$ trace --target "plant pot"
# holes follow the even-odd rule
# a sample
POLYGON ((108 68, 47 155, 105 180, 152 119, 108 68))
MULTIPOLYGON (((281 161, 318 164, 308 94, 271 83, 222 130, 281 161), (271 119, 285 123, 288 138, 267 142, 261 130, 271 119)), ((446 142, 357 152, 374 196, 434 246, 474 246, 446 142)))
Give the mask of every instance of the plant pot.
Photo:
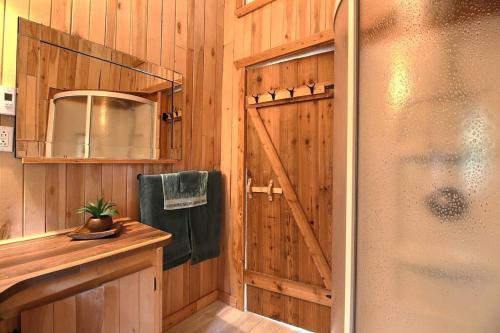
POLYGON ((113 225, 113 221, 111 216, 100 216, 102 217, 94 218, 92 217, 88 219, 85 225, 85 227, 91 231, 92 232, 99 232, 106 231, 111 229, 113 225))

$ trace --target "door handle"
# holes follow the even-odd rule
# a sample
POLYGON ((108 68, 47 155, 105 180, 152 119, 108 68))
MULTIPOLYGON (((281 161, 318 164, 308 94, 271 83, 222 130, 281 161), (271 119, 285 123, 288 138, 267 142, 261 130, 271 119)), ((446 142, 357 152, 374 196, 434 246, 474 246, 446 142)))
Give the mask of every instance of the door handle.
POLYGON ((252 186, 252 182, 253 182, 252 178, 248 178, 247 181, 246 188, 247 196, 249 199, 253 198, 253 193, 265 193, 268 195, 268 199, 271 203, 273 200, 273 195, 276 194, 283 194, 283 192, 282 188, 280 188, 274 187, 274 181, 271 179, 268 184, 268 185, 264 187, 260 187, 252 186))

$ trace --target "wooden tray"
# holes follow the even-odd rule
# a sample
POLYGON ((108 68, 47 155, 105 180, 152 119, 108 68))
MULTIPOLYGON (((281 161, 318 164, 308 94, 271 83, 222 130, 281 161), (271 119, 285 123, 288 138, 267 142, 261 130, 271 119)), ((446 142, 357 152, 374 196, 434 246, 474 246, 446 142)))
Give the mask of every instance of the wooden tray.
POLYGON ((92 232, 84 225, 69 233, 66 235, 69 237, 76 240, 86 240, 99 239, 112 236, 117 234, 121 231, 123 226, 123 222, 114 222, 112 229, 106 231, 100 232, 92 232))

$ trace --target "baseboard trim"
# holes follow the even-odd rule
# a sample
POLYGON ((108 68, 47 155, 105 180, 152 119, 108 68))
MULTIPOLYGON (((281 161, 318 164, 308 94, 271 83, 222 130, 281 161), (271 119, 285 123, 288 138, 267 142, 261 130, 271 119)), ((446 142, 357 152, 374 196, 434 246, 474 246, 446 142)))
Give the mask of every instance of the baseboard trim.
POLYGON ((219 299, 219 290, 215 290, 202 297, 196 301, 177 311, 169 315, 164 317, 162 321, 162 330, 164 331, 174 326, 185 319, 190 316, 211 304, 219 299))
POLYGON ((242 305, 238 304, 238 302, 237 298, 223 291, 219 290, 218 293, 218 299, 228 305, 235 308, 242 310, 242 305))

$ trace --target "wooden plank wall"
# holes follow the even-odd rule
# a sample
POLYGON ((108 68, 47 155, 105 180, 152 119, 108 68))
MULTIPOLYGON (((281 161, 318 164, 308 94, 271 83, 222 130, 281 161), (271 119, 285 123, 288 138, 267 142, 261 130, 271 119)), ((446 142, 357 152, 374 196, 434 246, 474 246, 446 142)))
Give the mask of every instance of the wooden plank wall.
MULTIPOLYGON (((183 139, 185 148, 183 161, 177 165, 23 165, 9 153, 0 153, 0 238, 17 237, 83 224, 83 216, 75 214, 75 210, 83 203, 101 194, 117 203, 120 214, 136 218, 139 213, 136 175, 186 169, 219 169, 221 158, 221 97, 222 75, 222 55, 224 0, 0 0, 0 35, 4 39, 0 46, 0 71, 3 85, 14 86, 16 74, 17 17, 20 16, 90 40, 178 71, 185 76, 185 89, 183 113, 185 125, 183 139)), ((218 264, 216 259, 194 266, 187 264, 165 272, 164 280, 164 317, 183 308, 217 289, 217 276, 218 264)), ((13 117, 0 116, 0 125, 13 125, 13 117)))
POLYGON ((227 196, 225 210, 226 221, 223 236, 223 244, 226 244, 224 260, 220 261, 221 266, 219 270, 219 289, 225 293, 225 297, 233 304, 241 306, 242 284, 242 257, 243 251, 242 236, 243 228, 242 224, 243 208, 238 196, 242 182, 242 170, 237 169, 238 161, 243 145, 242 125, 244 121, 241 110, 243 106, 241 100, 245 93, 243 89, 244 85, 242 71, 235 68, 234 61, 294 41, 300 40, 316 33, 333 29, 333 20, 335 0, 275 0, 261 8, 239 18, 235 14, 236 0, 226 0, 224 19, 224 48, 222 98, 222 126, 223 130, 221 134, 221 168, 226 180, 225 185, 227 196))

